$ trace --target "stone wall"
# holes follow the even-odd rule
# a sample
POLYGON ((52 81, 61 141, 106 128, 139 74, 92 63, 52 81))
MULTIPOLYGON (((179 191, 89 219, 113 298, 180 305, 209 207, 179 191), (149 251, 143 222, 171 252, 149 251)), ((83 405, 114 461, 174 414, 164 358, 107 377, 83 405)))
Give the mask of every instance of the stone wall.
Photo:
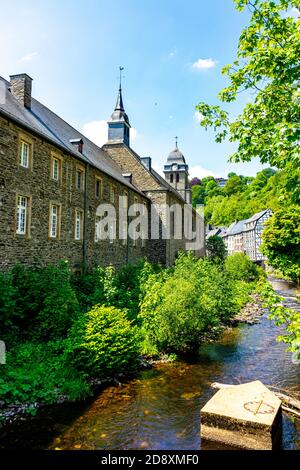
MULTIPOLYGON (((132 149, 123 144, 106 144, 103 148, 119 166, 124 173, 132 173, 132 180, 135 185, 148 196, 154 206, 158 207, 162 205, 168 205, 179 204, 183 210, 185 201, 173 191, 163 186, 159 180, 144 167, 139 158, 132 149)), ((162 239, 162 228, 167 226, 168 222, 163 212, 160 217, 160 240, 155 240, 151 239, 149 242, 149 257, 151 261, 169 265, 173 264, 178 252, 182 250, 186 251, 186 239, 176 239, 173 237, 166 239, 162 239)), ((197 256, 204 256, 205 252, 204 243, 204 223, 202 220, 201 231, 202 248, 193 253, 197 256)), ((195 211, 192 218, 196 217, 195 211)))
MULTIPOLYGON (((40 138, 23 130, 12 122, 0 116, 0 270, 8 269, 18 262, 30 265, 36 260, 44 264, 53 263, 66 258, 74 268, 81 268, 83 261, 83 240, 75 241, 75 210, 84 210, 85 192, 76 188, 75 183, 76 165, 82 165, 86 172, 85 164, 70 154, 61 151, 47 141, 40 138), (16 235, 16 207, 18 194, 28 197, 30 202, 30 229, 27 235, 16 235), (60 237, 56 239, 49 238, 49 219, 50 203, 61 205, 61 220, 60 237), (32 160, 28 169, 19 166, 19 147, 21 137, 30 143, 32 151, 32 160), (54 181, 51 175, 51 161, 52 155, 57 156, 62 161, 62 178, 58 181, 54 181)), ((137 192, 117 181, 93 167, 89 166, 87 192, 87 215, 86 224, 87 241, 86 258, 89 265, 99 264, 104 265, 111 264, 119 266, 130 261, 135 261, 148 253, 147 243, 143 247, 140 239, 136 243, 136 247, 131 240, 127 245, 116 239, 112 244, 107 240, 95 242, 95 221, 96 209, 100 202, 110 202, 110 184, 114 185, 116 189, 116 200, 118 206, 118 196, 127 190, 130 202, 135 197, 140 202, 149 204, 148 199, 137 192), (95 175, 102 179, 103 193, 102 198, 97 198, 95 194, 95 175)))

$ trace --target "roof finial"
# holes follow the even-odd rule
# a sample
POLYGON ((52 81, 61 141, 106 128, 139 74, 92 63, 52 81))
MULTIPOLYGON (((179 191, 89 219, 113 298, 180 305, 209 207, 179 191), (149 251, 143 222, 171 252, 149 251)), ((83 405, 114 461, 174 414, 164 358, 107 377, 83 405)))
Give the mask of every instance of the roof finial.
POLYGON ((175 144, 177 150, 178 147, 178 136, 175 136, 175 144))
POLYGON ((119 79, 119 90, 123 89, 122 88, 122 72, 124 69, 124 67, 120 66, 119 67, 119 74, 120 72, 119 79))

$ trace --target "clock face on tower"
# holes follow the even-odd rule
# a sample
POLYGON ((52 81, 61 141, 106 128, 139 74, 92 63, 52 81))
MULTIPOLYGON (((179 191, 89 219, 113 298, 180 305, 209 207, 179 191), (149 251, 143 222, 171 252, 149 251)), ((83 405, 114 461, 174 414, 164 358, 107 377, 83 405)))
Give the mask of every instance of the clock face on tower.
POLYGON ((178 166, 177 164, 173 164, 172 167, 173 172, 175 170, 177 170, 178 166))

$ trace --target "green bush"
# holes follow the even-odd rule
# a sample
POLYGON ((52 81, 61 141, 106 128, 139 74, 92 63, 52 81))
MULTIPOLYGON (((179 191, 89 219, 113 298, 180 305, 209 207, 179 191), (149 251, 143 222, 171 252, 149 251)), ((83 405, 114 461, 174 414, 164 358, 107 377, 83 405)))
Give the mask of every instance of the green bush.
POLYGON ((139 311, 139 306, 143 291, 143 286, 147 280, 151 273, 159 271, 159 266, 153 265, 145 260, 140 260, 135 264, 130 264, 123 266, 118 272, 114 267, 110 266, 104 268, 98 267, 87 274, 72 277, 72 284, 76 292, 82 311, 87 311, 96 304, 100 304, 108 306, 112 306, 126 311, 129 319, 136 322, 139 311))
POLYGON ((76 369, 64 360, 64 341, 57 341, 46 343, 24 343, 12 351, 7 353, 6 364, 1 366, 0 389, 0 401, 4 401, 6 404, 13 403, 13 404, 20 403, 33 404, 37 402, 46 404, 55 403, 60 397, 65 396, 71 400, 75 400, 83 398, 90 394, 90 388, 85 378, 84 374, 79 375, 76 369))
POLYGON ((266 255, 271 266, 279 270, 293 281, 300 283, 300 205, 291 205, 289 206, 285 206, 275 212, 271 218, 267 221, 265 230, 263 232, 263 237, 262 252, 266 255))
POLYGON ((141 304, 142 329, 144 337, 143 352, 158 351, 169 351, 184 352, 198 347, 204 332, 226 320, 239 311, 241 305, 245 300, 245 291, 243 300, 241 294, 242 286, 236 287, 235 282, 228 273, 205 259, 195 259, 189 254, 181 254, 178 258, 173 269, 150 277, 144 298, 141 304))
POLYGON ((206 248, 208 256, 213 262, 218 262, 216 263, 224 262, 225 259, 227 255, 227 251, 223 238, 217 235, 216 235, 209 237, 206 242, 206 248))
POLYGON ((16 290, 13 285, 12 280, 11 274, 7 273, 0 273, 0 325, 1 339, 7 341, 13 340, 16 332, 16 328, 14 324, 15 317, 16 313, 15 309, 16 307, 16 290))
POLYGON ((228 257, 225 262, 225 268, 227 272, 231 275, 233 279, 247 281, 245 282, 250 282, 256 280, 262 274, 262 270, 254 263, 243 253, 235 253, 228 257))
POLYGON ((43 286, 44 297, 42 307, 36 318, 34 333, 35 338, 43 339, 53 339, 66 336, 71 326, 79 311, 79 306, 76 295, 71 286, 70 281, 70 272, 67 263, 60 263, 59 266, 48 265, 42 272, 41 283, 43 286))
POLYGON ((90 376, 102 376, 134 368, 136 366, 140 353, 140 342, 138 330, 128 319, 125 312, 114 307, 109 307, 97 305, 88 312, 80 316, 73 326, 68 339, 66 352, 68 359, 80 372, 84 371, 90 376))

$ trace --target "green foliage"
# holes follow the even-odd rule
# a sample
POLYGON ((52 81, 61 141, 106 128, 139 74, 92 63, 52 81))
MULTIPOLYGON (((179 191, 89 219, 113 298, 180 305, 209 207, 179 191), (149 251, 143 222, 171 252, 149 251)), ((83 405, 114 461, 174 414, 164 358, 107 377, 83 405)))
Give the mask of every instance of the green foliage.
POLYGON ((139 311, 139 304, 141 297, 144 284, 151 273, 156 272, 161 269, 159 266, 150 264, 148 261, 141 259, 135 264, 130 264, 123 266, 118 272, 114 267, 110 266, 103 268, 98 267, 89 273, 84 275, 73 277, 72 282, 81 306, 82 311, 88 311, 93 305, 100 304, 108 306, 114 306, 126 311, 130 320, 136 321, 139 311))
MULTIPOLYGON (((206 186, 203 185, 205 196, 205 216, 206 222, 218 226, 228 226, 236 220, 243 220, 262 210, 269 208, 274 211, 283 205, 289 205, 291 200, 291 194, 287 188, 289 178, 287 175, 287 170, 275 172, 272 168, 267 168, 257 173, 255 178, 240 176, 232 174, 228 180, 224 188, 219 188, 219 192, 217 196, 210 197, 206 190, 206 186)), ((294 179, 300 178, 300 169, 298 172, 294 172, 294 179)))
POLYGON ((196 259, 189 255, 181 254, 178 258, 173 269, 149 277, 145 295, 141 305, 142 330, 144 337, 143 351, 183 352, 197 348, 204 333, 234 315, 249 298, 249 286, 245 287, 245 283, 236 283, 225 270, 205 259, 196 259))
POLYGON ((233 194, 236 194, 243 191, 244 187, 244 183, 241 177, 236 175, 232 175, 227 181, 223 190, 225 195, 230 196, 233 194))
POLYGON ((11 273, 0 273, 0 323, 1 339, 6 340, 10 337, 14 335, 15 331, 14 320, 16 304, 16 290, 13 285, 11 273))
POLYGON ((215 262, 223 262, 225 259, 227 255, 227 250, 225 244, 223 240, 220 236, 216 235, 209 237, 206 242, 206 244, 207 254, 210 259, 215 262))
POLYGON ((261 276, 263 276, 264 271, 256 265, 243 253, 235 253, 228 257, 225 262, 225 268, 232 278, 236 280, 240 280, 244 281, 249 282, 256 280, 261 276))
POLYGON ((210 106, 204 103, 198 104, 197 109, 204 117, 200 124, 205 127, 213 127, 216 133, 216 141, 221 143, 227 136, 231 142, 238 142, 238 149, 231 159, 235 161, 248 161, 257 156, 263 164, 268 163, 278 168, 285 168, 287 164, 291 164, 295 170, 299 164, 300 155, 298 142, 300 137, 299 102, 299 71, 300 19, 290 17, 285 11, 294 7, 299 7, 299 0, 281 0, 277 1, 255 0, 235 0, 239 12, 248 7, 252 14, 249 26, 242 31, 239 41, 237 57, 233 64, 223 68, 223 74, 229 78, 230 84, 219 93, 220 100, 228 103, 237 100, 242 91, 252 91, 254 98, 245 107, 242 114, 232 121, 229 114, 218 106, 210 106))
POLYGON ((45 267, 35 266, 28 268, 21 265, 16 265, 9 274, 2 274, 1 279, 0 306, 3 310, 3 327, 2 334, 9 344, 18 340, 39 339, 46 340, 60 338, 66 335, 79 308, 78 301, 70 283, 70 271, 67 262, 62 262, 57 266, 49 265, 45 267))
POLYGON ((88 312, 82 314, 74 324, 67 342, 66 354, 70 363, 74 365, 77 370, 85 372, 90 376, 98 376, 102 377, 108 374, 116 373, 124 370, 132 369, 136 366, 140 351, 140 346, 138 328, 128 320, 125 312, 114 307, 108 307, 97 305, 88 312))
POLYGON ((0 274, 1 339, 7 341, 7 364, 1 365, 0 398, 5 404, 27 403, 29 412, 35 412, 37 403, 51 404, 66 398, 73 400, 82 399, 90 393, 90 378, 110 376, 122 371, 134 369, 138 363, 143 341, 143 353, 153 354, 181 352, 197 348, 204 333, 234 315, 247 300, 251 286, 242 281, 236 281, 222 266, 205 259, 195 259, 190 255, 180 254, 174 267, 163 269, 142 260, 135 265, 128 265, 117 272, 113 267, 98 268, 84 275, 71 275, 67 263, 63 262, 59 265, 43 267, 36 265, 30 268, 18 265, 10 273, 0 274))
POLYGON ((267 256, 270 264, 275 268, 280 270, 283 274, 296 281, 300 282, 300 206, 293 205, 293 206, 283 208, 278 210, 268 221, 265 229, 263 233, 263 243, 261 248, 263 253, 267 256))
POLYGON ((79 375, 75 368, 65 361, 64 354, 64 341, 57 341, 46 343, 31 343, 27 342, 22 344, 6 355, 7 364, 1 365, 0 390, 0 401, 3 400, 6 404, 13 403, 13 404, 20 403, 33 404, 37 402, 48 404, 57 402, 61 398, 65 397, 71 400, 76 400, 84 398, 91 393, 84 374, 79 375))
POLYGON ((293 309, 286 308, 283 304, 284 298, 278 295, 270 284, 269 282, 261 282, 258 286, 258 291, 261 297, 264 301, 264 307, 268 308, 270 313, 269 318, 274 320, 277 326, 285 325, 285 334, 279 336, 277 341, 282 341, 288 345, 288 350, 296 353, 299 359, 300 355, 300 313, 293 309))
POLYGON ((192 202, 194 207, 196 207, 197 204, 204 204, 205 198, 205 187, 201 185, 193 185, 192 188, 192 202))

